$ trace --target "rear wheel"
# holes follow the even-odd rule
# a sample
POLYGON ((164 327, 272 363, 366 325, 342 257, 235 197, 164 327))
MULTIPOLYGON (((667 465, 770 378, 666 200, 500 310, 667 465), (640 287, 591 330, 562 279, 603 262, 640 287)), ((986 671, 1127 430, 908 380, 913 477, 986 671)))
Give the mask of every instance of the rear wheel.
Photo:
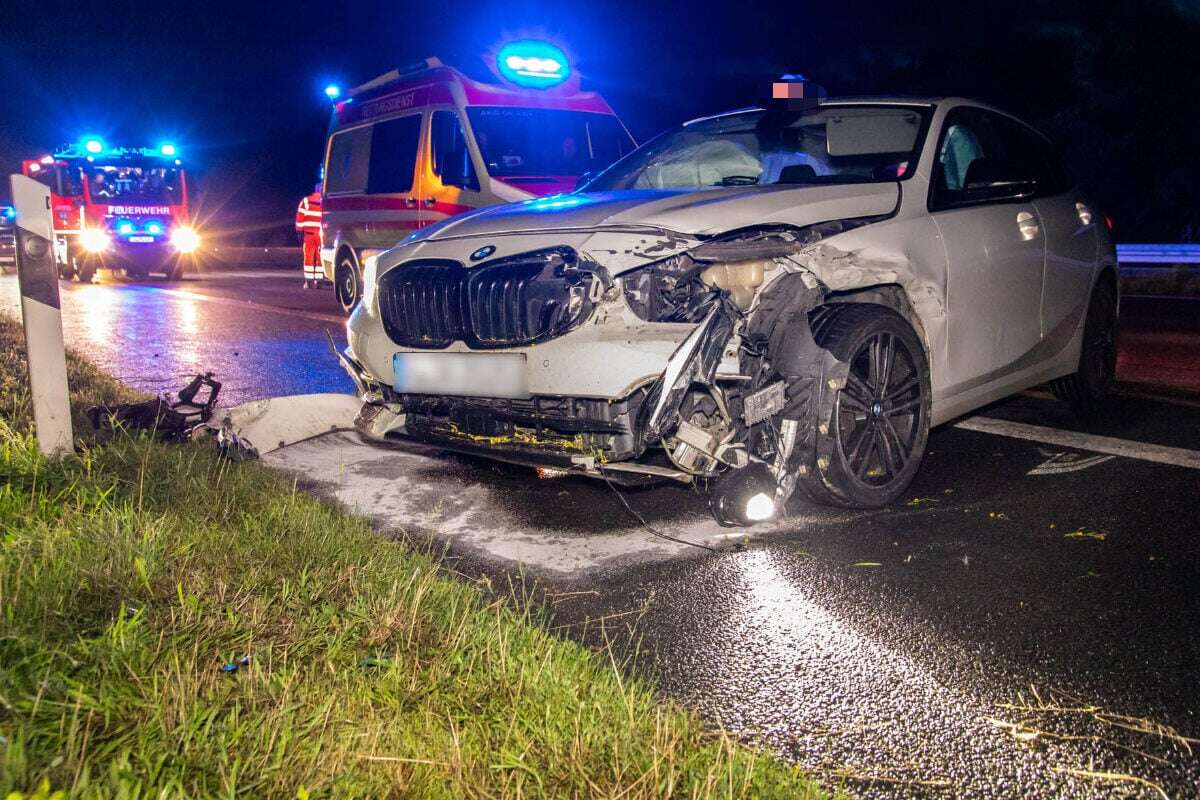
POLYGON ((357 263, 352 253, 348 250, 342 250, 338 257, 335 270, 335 293, 337 301, 343 312, 349 315, 360 300, 362 292, 360 275, 357 263))
POLYGON ((1050 382, 1051 390, 1061 400, 1070 404, 1074 411, 1082 416, 1090 416, 1099 412, 1114 380, 1116 363, 1117 296, 1115 287, 1110 280, 1104 279, 1094 289, 1085 320, 1078 372, 1050 382))
POLYGON ((798 484, 815 503, 863 508, 882 506, 894 500, 907 488, 918 471, 926 446, 930 424, 931 394, 928 361, 921 342, 907 321, 891 310, 877 305, 848 305, 815 315, 814 336, 816 343, 850 366, 846 382, 836 390, 831 403, 810 404, 811 436, 803 438, 803 450, 794 454, 791 463, 798 472, 798 484))

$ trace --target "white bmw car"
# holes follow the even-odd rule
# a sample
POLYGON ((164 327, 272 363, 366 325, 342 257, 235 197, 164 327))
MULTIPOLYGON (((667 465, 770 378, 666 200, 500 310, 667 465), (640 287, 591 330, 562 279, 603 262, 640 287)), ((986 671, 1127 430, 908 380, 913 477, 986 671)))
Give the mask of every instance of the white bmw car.
POLYGON ((747 524, 768 518, 797 490, 817 503, 875 507, 897 499, 919 469, 930 427, 1047 380, 1058 395, 1085 410, 1099 401, 1113 380, 1118 292, 1115 252, 1102 214, 1077 190, 1043 135, 1002 111, 963 98, 782 100, 691 122, 651 140, 571 194, 478 210, 421 231, 367 264, 364 299, 348 322, 350 350, 342 357, 364 400, 357 427, 374 439, 411 438, 453 450, 630 483, 674 480, 707 486, 715 516, 726 524, 747 524))

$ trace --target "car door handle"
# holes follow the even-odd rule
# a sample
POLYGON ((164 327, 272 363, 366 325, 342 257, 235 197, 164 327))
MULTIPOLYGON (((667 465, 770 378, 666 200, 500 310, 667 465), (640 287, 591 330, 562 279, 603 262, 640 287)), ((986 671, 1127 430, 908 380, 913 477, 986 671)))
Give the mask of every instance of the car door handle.
POLYGON ((1027 211, 1022 211, 1017 214, 1016 220, 1021 236, 1024 241, 1030 241, 1036 238, 1040 231, 1040 227, 1034 215, 1027 211))
POLYGON ((418 206, 418 202, 416 198, 410 197, 406 197, 404 200, 404 204, 406 208, 415 208, 418 206))
POLYGON ((427 197, 424 202, 426 207, 432 207, 436 205, 437 199, 434 197, 427 197))

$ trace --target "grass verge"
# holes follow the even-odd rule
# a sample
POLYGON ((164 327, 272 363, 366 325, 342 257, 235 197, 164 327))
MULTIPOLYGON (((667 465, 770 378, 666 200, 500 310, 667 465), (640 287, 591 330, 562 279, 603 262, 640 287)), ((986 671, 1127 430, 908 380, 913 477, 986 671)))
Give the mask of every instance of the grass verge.
MULTIPOLYGON (((31 438, 20 331, 10 319, 0 317, 0 478, 0 794, 36 791, 45 782, 73 797, 744 797, 818 797, 819 789, 799 771, 703 727, 691 713, 654 697, 649 688, 624 676, 611 660, 549 634, 532 619, 470 585, 441 575, 434 560, 374 535, 365 523, 313 499, 260 465, 222 463, 206 448, 123 438, 54 463, 41 459, 31 438)), ((69 369, 75 409, 129 395, 128 391, 74 356, 69 369)))

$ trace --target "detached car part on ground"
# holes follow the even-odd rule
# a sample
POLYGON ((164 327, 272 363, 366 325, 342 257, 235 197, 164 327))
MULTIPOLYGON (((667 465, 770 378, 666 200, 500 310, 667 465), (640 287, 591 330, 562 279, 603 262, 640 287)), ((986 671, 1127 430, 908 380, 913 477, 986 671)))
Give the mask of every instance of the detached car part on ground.
POLYGON ((422 231, 365 265, 365 298, 348 323, 350 348, 342 358, 364 401, 356 427, 374 439, 409 438, 516 463, 566 470, 627 484, 670 479, 707 485, 715 516, 725 524, 746 524, 769 518, 797 490, 815 502, 856 507, 883 506, 903 492, 919 468, 930 427, 1030 386, 1052 380, 1055 391, 1085 411, 1104 394, 1114 374, 1117 291, 1115 254, 1103 218, 1066 178, 1045 138, 1010 116, 969 100, 943 98, 795 101, 694 121, 649 142, 574 194, 479 210, 422 231))

